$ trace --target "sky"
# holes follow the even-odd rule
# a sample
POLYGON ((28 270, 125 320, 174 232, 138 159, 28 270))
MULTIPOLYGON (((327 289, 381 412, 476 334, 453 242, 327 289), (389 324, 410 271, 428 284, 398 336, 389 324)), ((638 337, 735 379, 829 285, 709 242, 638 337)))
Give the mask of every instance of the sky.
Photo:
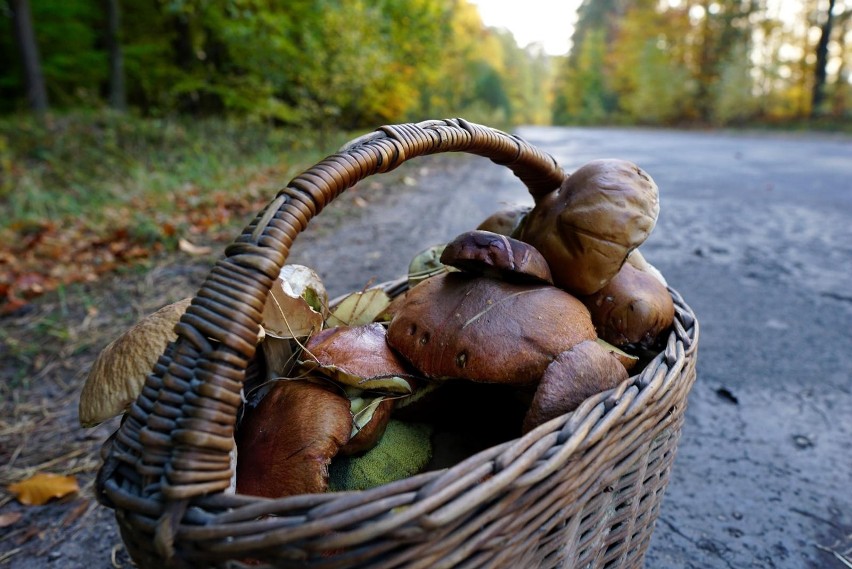
POLYGON ((478 8, 485 25, 505 28, 512 32, 518 44, 522 47, 534 42, 540 42, 547 53, 554 55, 564 55, 568 51, 577 8, 582 0, 471 0, 478 8))

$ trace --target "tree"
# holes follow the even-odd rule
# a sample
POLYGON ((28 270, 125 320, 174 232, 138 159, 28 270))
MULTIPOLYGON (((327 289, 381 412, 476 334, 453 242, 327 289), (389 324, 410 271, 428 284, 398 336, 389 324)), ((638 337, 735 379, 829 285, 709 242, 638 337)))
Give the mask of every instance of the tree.
POLYGON ((120 11, 119 0, 106 0, 107 18, 107 47, 109 55, 109 101, 112 108, 121 111, 126 110, 127 104, 124 80, 124 70, 123 57, 120 38, 120 11))
POLYGON ((825 98, 825 89, 827 74, 828 52, 829 42, 831 35, 834 17, 835 0, 828 0, 828 5, 824 21, 820 28, 820 36, 816 46, 816 60, 814 72, 814 79, 812 89, 810 114, 812 118, 817 116, 821 112, 822 104, 825 98))
POLYGON ((48 109, 48 101, 46 89, 41 67, 40 56, 33 28, 29 0, 10 0, 10 6, 12 14, 13 30, 19 49, 23 69, 28 101, 31 109, 38 115, 43 115, 48 109))

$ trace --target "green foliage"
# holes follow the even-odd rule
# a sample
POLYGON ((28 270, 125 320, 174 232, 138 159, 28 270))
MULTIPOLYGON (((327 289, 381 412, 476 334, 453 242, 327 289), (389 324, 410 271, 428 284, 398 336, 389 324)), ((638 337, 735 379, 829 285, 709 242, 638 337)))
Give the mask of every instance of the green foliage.
MULTIPOLYGON (((584 0, 579 8, 571 54, 561 62, 556 72, 553 110, 555 122, 584 124, 615 121, 634 123, 665 124, 701 123, 722 125, 748 122, 786 120, 807 116, 813 71, 813 35, 810 31, 825 15, 819 15, 826 3, 801 2, 798 21, 791 20, 790 5, 782 16, 774 15, 764 0, 693 0, 676 2, 663 0, 584 0)), ((836 69, 825 91, 834 94, 830 113, 838 119, 848 115, 849 104, 843 93, 849 93, 848 73, 843 70, 849 65, 851 48, 846 29, 833 35, 836 69)), ((851 20, 852 8, 846 1, 837 21, 851 20)))
POLYGON ((572 59, 565 59, 563 72, 558 83, 560 87, 557 97, 554 111, 556 123, 592 124, 605 122, 614 109, 616 96, 608 86, 609 81, 606 75, 605 59, 606 51, 604 31, 599 29, 588 30, 583 42, 572 59))
POLYGON ((50 221, 61 223, 66 219, 86 216, 92 226, 111 224, 110 213, 122 209, 143 209, 129 229, 144 234, 152 229, 145 226, 145 217, 173 208, 175 197, 189 190, 194 192, 220 190, 242 185, 265 168, 276 168, 285 183, 296 168, 305 167, 332 150, 340 140, 327 147, 319 146, 313 133, 300 130, 275 128, 259 123, 236 120, 143 119, 131 115, 105 112, 66 114, 42 124, 28 117, 10 117, 0 120, 0 141, 13 140, 15 144, 4 148, 0 143, 0 165, 4 174, 0 187, 7 188, 0 196, 0 229, 50 221))
MULTIPOLYGON (((814 65, 810 60, 814 40, 806 34, 823 20, 824 3, 802 2, 797 25, 773 15, 766 0, 584 0, 579 7, 570 56, 553 59, 533 49, 521 49, 508 31, 485 28, 475 5, 465 0, 148 0, 142 2, 120 1, 120 38, 128 106, 142 117, 223 116, 261 123, 312 128, 320 133, 446 116, 460 116, 505 127, 525 123, 595 123, 615 121, 674 123, 697 121, 725 124, 758 118, 785 118, 807 115, 814 65), (791 45, 802 49, 799 56, 789 56, 791 45)), ((49 98, 54 110, 96 109, 107 105, 111 71, 106 3, 101 0, 28 0, 49 98)), ((825 111, 838 118, 849 114, 848 23, 852 6, 843 1, 830 47, 833 65, 826 88, 825 111)), ((23 74, 14 34, 0 34, 0 97, 0 114, 12 114, 26 108, 23 74)), ((0 3, 0 24, 11 30, 11 3, 0 3)))
MULTIPOLYGON (((466 109, 485 109, 488 116, 499 115, 505 120, 541 121, 541 115, 528 111, 533 105, 546 107, 548 94, 532 87, 547 84, 548 69, 537 64, 510 38, 485 28, 475 7, 464 0, 289 0, 151 0, 144 2, 119 2, 121 17, 120 41, 129 106, 147 116, 168 116, 173 114, 222 115, 313 128, 323 132, 443 116, 458 116, 466 109)), ((46 81, 54 107, 64 109, 105 105, 109 81, 105 6, 100 0, 30 0, 46 81)), ((8 95, 0 112, 22 108, 25 98, 15 45, 10 38, 0 36, 0 52, 16 65, 0 72, 0 93, 8 95)))

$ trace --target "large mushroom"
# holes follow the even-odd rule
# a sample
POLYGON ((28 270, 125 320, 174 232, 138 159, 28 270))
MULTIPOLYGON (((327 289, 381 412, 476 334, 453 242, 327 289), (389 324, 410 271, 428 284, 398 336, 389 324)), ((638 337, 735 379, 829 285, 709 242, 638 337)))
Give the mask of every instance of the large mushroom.
POLYGON ((513 283, 456 272, 431 277, 410 290, 404 302, 389 325, 387 342, 425 376, 438 379, 459 378, 482 382, 528 385, 538 381, 547 365, 560 353, 583 340, 594 339, 596 335, 588 311, 579 300, 564 291, 549 285, 513 283))
POLYGON ((306 344, 299 362, 300 367, 305 371, 318 373, 330 378, 339 383, 364 390, 377 390, 401 394, 410 394, 413 389, 413 380, 414 376, 401 359, 390 349, 386 341, 386 329, 379 322, 361 326, 342 326, 327 329, 311 337, 306 344))
POLYGON ((527 432, 539 425, 562 414, 575 410, 585 399, 603 391, 613 388, 628 377, 627 371, 617 358, 595 341, 584 341, 563 352, 547 367, 537 388, 529 409, 524 419, 523 432, 527 432))
POLYGON ((331 460, 349 440, 352 428, 352 419, 349 400, 333 387, 302 380, 281 380, 276 382, 257 406, 245 415, 237 434, 238 459, 236 488, 238 493, 274 498, 299 494, 326 492, 328 485, 328 468, 331 460))
POLYGON ((84 427, 93 427, 126 411, 136 399, 143 388, 146 378, 169 343, 177 338, 174 327, 191 303, 191 299, 187 298, 166 306, 145 317, 105 347, 93 363, 81 392, 78 411, 80 425, 84 427))
POLYGON ((556 285, 577 295, 587 295, 597 292, 617 273, 630 252, 644 242, 656 224, 659 208, 658 188, 649 175, 636 165, 628 161, 612 159, 591 161, 567 177, 559 189, 544 196, 527 216, 519 237, 536 247, 548 261, 556 285))
POLYGON ((299 365, 303 371, 324 376, 343 386, 349 400, 353 423, 351 439, 340 451, 344 455, 359 454, 374 447, 383 434, 389 420, 396 398, 411 395, 415 390, 414 376, 399 356, 391 350, 386 341, 386 329, 379 322, 360 326, 342 326, 325 330, 309 339, 305 346, 299 365))

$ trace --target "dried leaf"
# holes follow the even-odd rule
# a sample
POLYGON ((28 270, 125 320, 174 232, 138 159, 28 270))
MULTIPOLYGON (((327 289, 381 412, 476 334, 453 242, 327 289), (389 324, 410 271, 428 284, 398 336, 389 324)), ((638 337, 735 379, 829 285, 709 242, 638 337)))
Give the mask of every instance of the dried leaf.
POLYGON ((23 514, 20 512, 7 512, 9 513, 0 514, 0 529, 8 527, 18 522, 22 518, 23 514))
POLYGON ((263 311, 262 320, 266 336, 286 339, 293 338, 304 338, 322 329, 323 315, 312 308, 306 299, 295 293, 287 281, 279 278, 273 285, 270 291, 263 311))
POLYGON ((347 394, 350 401, 350 410, 353 416, 353 423, 351 437, 357 435, 371 420, 375 412, 378 407, 386 397, 384 396, 362 397, 363 391, 347 390, 347 394))
POLYGON ((350 326, 355 327, 371 323, 385 310, 392 300, 385 291, 379 288, 373 288, 362 292, 354 292, 342 299, 333 309, 331 314, 326 321, 326 327, 350 326))
POLYGON ((205 255, 210 253, 212 249, 206 246, 199 246, 192 243, 184 238, 180 238, 178 241, 178 247, 180 251, 187 253, 191 255, 198 256, 205 255))
POLYGON ((411 288, 428 277, 448 271, 450 269, 440 261, 441 256, 446 246, 447 245, 443 244, 430 247, 420 252, 413 257, 409 265, 408 275, 409 287, 411 288))
POLYGON ((15 496, 24 505, 42 505, 55 498, 61 498, 80 490, 75 476, 66 476, 49 473, 38 473, 33 476, 20 482, 8 486, 7 490, 15 496))

